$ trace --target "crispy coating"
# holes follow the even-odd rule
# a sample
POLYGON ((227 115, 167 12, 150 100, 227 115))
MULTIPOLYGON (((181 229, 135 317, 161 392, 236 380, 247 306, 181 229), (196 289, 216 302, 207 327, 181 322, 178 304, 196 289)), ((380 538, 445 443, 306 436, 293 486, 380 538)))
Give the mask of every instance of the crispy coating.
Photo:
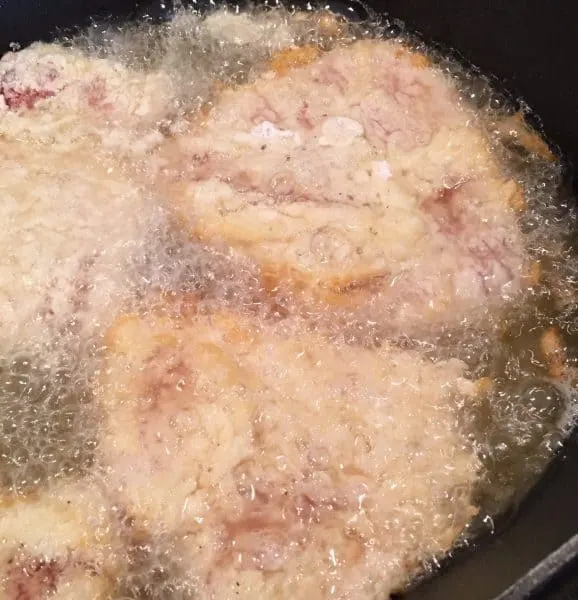
POLYGON ((187 576, 198 585, 198 597, 325 598, 334 587, 340 597, 373 598, 403 584, 422 562, 447 550, 475 512, 470 494, 478 469, 477 457, 458 427, 458 398, 474 385, 463 378, 465 365, 456 360, 436 363, 386 345, 374 351, 332 343, 304 329, 302 323, 265 324, 228 312, 197 313, 188 309, 185 314, 156 313, 123 317, 109 333, 107 361, 97 395, 105 421, 100 456, 110 484, 131 515, 150 530, 174 536, 175 551, 187 576))
POLYGON ((277 57, 272 70, 253 83, 221 92, 211 111, 186 134, 167 146, 162 180, 175 211, 190 234, 206 243, 225 243, 262 266, 264 286, 274 293, 288 289, 306 311, 342 307, 362 310, 363 317, 409 331, 424 324, 457 323, 513 298, 524 286, 523 271, 526 258, 515 212, 525 203, 520 188, 500 171, 482 131, 470 110, 463 106, 452 83, 439 70, 428 68, 427 59, 393 42, 365 40, 334 49, 315 60, 317 49, 309 47, 288 50, 277 57))

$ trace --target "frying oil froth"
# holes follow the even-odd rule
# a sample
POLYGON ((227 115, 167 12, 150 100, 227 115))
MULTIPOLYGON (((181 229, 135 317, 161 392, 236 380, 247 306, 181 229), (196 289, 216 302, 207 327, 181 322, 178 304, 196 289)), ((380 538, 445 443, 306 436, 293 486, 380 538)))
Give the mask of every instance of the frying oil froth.
POLYGON ((575 420, 574 359, 564 345, 576 339, 574 255, 566 247, 574 218, 561 197, 561 166, 510 105, 504 105, 488 82, 408 37, 391 37, 388 47, 366 41, 388 32, 377 23, 352 25, 325 12, 273 10, 200 14, 182 9, 167 23, 91 30, 64 45, 35 45, 0 61, 0 127, 2 166, 0 314, 0 484, 1 585, 8 600, 21 588, 33 598, 60 598, 327 597, 372 598, 395 590, 455 543, 519 501, 554 455, 575 420), (350 79, 371 86, 376 64, 396 74, 348 106, 350 79), (38 523, 61 523, 53 541, 38 523), (428 92, 435 100, 412 121, 428 92), (396 101, 382 114, 382 92, 396 101), (387 239, 391 253, 383 257, 381 239, 387 239), (368 196, 363 206, 356 206, 360 189, 368 196), (373 217, 383 204, 384 223, 373 217), (308 93, 317 84, 324 94, 308 93))

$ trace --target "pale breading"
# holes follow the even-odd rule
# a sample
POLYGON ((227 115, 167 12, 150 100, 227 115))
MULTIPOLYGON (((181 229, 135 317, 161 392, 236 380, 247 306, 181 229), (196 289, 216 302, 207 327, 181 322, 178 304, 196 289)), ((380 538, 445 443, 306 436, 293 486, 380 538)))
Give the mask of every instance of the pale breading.
POLYGON ((85 599, 102 600, 108 597, 115 574, 114 557, 118 557, 118 548, 111 533, 109 518, 110 505, 97 487, 80 482, 58 484, 36 496, 24 499, 0 499, 0 597, 4 600, 44 600, 48 598, 59 600, 85 599))
POLYGON ((462 103, 454 83, 440 70, 426 65, 397 42, 365 40, 321 54, 298 55, 297 68, 285 67, 292 55, 251 84, 222 91, 207 115, 165 148, 161 179, 164 192, 190 234, 206 243, 226 243, 261 266, 264 286, 273 291, 290 289, 305 308, 352 307, 365 309, 364 315, 404 329, 423 323, 457 323, 513 298, 521 289, 526 257, 516 215, 510 204, 521 190, 501 172, 482 129, 469 108, 462 103))
POLYGON ((0 338, 4 354, 19 346, 34 352, 55 337, 70 335, 85 342, 97 332, 111 310, 119 309, 131 288, 130 264, 136 254, 142 253, 145 236, 154 219, 149 200, 142 187, 128 176, 120 163, 95 154, 90 162, 78 150, 78 145, 61 152, 47 151, 46 145, 0 140, 0 155, 2 162, 0 217, 3 226, 0 232, 0 338))
POLYGON ((138 523, 165 536, 174 535, 174 553, 186 575, 198 588, 198 597, 325 598, 334 586, 338 597, 375 598, 403 584, 426 560, 446 552, 476 511, 471 500, 479 466, 475 452, 461 432, 458 413, 464 390, 472 387, 464 377, 465 365, 457 360, 434 363, 415 353, 386 345, 373 351, 334 343, 305 330, 302 323, 266 324, 225 311, 200 314, 190 307, 182 313, 157 312, 121 318, 109 333, 107 358, 96 394, 104 420, 99 456, 111 488, 138 523))

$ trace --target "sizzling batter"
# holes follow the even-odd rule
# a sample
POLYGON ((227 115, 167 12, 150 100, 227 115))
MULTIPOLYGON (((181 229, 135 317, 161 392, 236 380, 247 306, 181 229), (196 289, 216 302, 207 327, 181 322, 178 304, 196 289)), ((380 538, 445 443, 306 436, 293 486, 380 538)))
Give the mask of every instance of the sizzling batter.
POLYGON ((312 47, 288 51, 273 60, 272 67, 253 84, 221 93, 207 116, 170 147, 165 176, 178 182, 172 186, 172 204, 194 236, 206 242, 226 242, 261 265, 265 286, 278 292, 288 288, 309 311, 316 300, 327 313, 338 307, 358 308, 363 316, 407 334, 422 325, 454 324, 466 320, 474 320, 490 306, 496 308, 522 291, 525 254, 513 205, 521 199, 521 190, 497 165, 481 127, 468 107, 460 103, 455 86, 441 71, 430 67, 426 58, 412 53, 396 42, 360 41, 321 55, 312 47))
POLYGON ((98 398, 106 417, 100 456, 111 488, 136 521, 154 533, 172 536, 176 553, 186 553, 180 580, 193 586, 196 598, 375 598, 397 588, 423 563, 448 548, 476 511, 470 497, 479 467, 475 452, 459 429, 458 408, 475 386, 463 378, 465 365, 457 360, 436 363, 386 345, 373 351, 332 343, 294 323, 260 325, 250 318, 226 312, 199 314, 192 305, 172 310, 170 306, 149 315, 123 317, 111 331, 98 398))

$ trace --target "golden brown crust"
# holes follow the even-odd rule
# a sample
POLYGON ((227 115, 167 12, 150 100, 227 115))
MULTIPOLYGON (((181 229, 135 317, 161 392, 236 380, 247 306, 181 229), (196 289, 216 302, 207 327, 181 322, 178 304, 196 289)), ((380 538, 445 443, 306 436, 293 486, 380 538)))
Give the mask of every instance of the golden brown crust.
POLYGON ((527 208, 527 204, 524 193, 522 187, 518 184, 512 181, 514 183, 515 187, 514 191, 507 198, 507 204, 514 210, 519 213, 524 212, 527 208))
POLYGON ((540 341, 540 348, 548 367, 548 374, 552 377, 558 379, 562 378, 566 371, 566 355, 562 337, 557 327, 551 327, 542 334, 540 341))
POLYGON ((527 122, 523 111, 518 111, 513 115, 505 119, 498 125, 498 129, 504 136, 513 140, 518 143, 529 152, 551 162, 556 160, 556 156, 552 151, 547 143, 527 122))
POLYGON ((290 70, 313 63, 320 56, 320 49, 314 45, 311 44, 299 47, 291 47, 281 51, 273 56, 270 62, 270 67, 277 75, 282 76, 286 75, 290 70))
POLYGON ((356 278, 336 277, 321 281, 317 280, 313 275, 308 276, 307 272, 296 269, 289 264, 265 263, 261 265, 261 270, 264 287, 267 292, 275 294, 281 286, 297 295, 305 294, 309 296, 312 301, 319 301, 332 306, 352 306, 363 303, 374 291, 373 287, 379 286, 385 274, 379 271, 369 272, 365 274, 358 273, 356 278))
POLYGON ((408 48, 399 48, 395 53, 396 58, 400 59, 405 57, 409 58, 410 62, 412 66, 418 69, 424 69, 432 66, 431 60, 425 55, 421 53, 415 51, 408 48))
POLYGON ((475 388, 476 394, 480 396, 489 393, 493 388, 493 380, 489 377, 483 377, 476 380, 475 384, 475 388))

